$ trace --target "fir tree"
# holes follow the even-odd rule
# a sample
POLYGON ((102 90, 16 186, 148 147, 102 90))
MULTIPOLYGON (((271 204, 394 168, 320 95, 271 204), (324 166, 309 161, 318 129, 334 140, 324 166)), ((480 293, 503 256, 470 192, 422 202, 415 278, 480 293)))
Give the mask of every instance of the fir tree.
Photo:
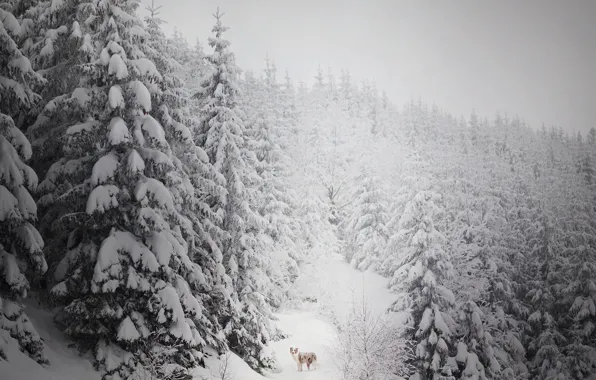
POLYGON ((15 123, 14 118, 19 116, 23 111, 31 108, 41 98, 31 89, 41 83, 41 77, 33 71, 29 60, 21 52, 17 43, 24 32, 23 24, 19 23, 12 13, 0 8, 0 100, 0 179, 0 359, 7 359, 3 345, 12 343, 5 332, 17 341, 17 345, 32 358, 41 364, 47 362, 43 352, 43 342, 24 311, 21 301, 26 298, 32 281, 45 273, 48 267, 43 253, 44 241, 34 226, 37 216, 37 207, 29 192, 36 189, 38 180, 37 174, 24 162, 31 158, 32 150, 29 141, 15 123))
POLYGON ((190 260, 189 242, 195 233, 192 222, 180 211, 186 200, 191 198, 196 190, 172 148, 188 139, 190 132, 182 123, 171 123, 164 128, 151 114, 155 109, 165 115, 168 104, 161 96, 168 85, 152 60, 146 57, 144 44, 151 38, 135 15, 138 1, 95 1, 81 5, 81 15, 89 20, 84 31, 89 38, 83 38, 80 45, 91 44, 88 63, 81 65, 81 79, 76 90, 49 101, 35 126, 39 132, 52 126, 47 122, 60 113, 65 126, 58 135, 63 146, 63 157, 51 166, 42 185, 43 196, 39 202, 53 222, 55 251, 62 254, 53 272, 56 283, 50 293, 64 306, 58 319, 65 326, 65 331, 79 342, 81 349, 92 348, 97 365, 111 378, 127 378, 142 370, 163 378, 185 375, 189 368, 203 363, 206 340, 213 344, 217 329, 205 314, 206 306, 195 294, 209 286, 202 268, 190 260))
POLYGON ((244 122, 245 116, 238 106, 239 95, 238 74, 239 70, 236 66, 234 55, 229 49, 229 42, 223 38, 223 34, 228 28, 222 25, 221 19, 222 15, 219 11, 214 15, 216 23, 212 30, 215 36, 209 38, 209 43, 215 52, 207 58, 214 68, 212 75, 204 81, 200 92, 197 96, 201 98, 203 115, 200 141, 215 169, 222 175, 225 182, 226 195, 224 201, 216 205, 216 212, 222 215, 222 229, 227 233, 222 242, 223 262, 228 277, 227 292, 233 295, 233 303, 229 308, 220 311, 220 320, 223 326, 231 349, 237 353, 255 369, 271 366, 269 359, 263 355, 264 347, 269 343, 271 328, 268 320, 270 311, 265 299, 269 280, 264 270, 267 265, 264 255, 259 250, 258 238, 264 222, 251 206, 256 195, 254 191, 261 179, 255 169, 256 159, 244 122))
POLYGON ((446 280, 454 272, 447 253, 443 249, 443 236, 435 229, 433 220, 439 210, 436 205, 438 194, 431 192, 420 192, 411 200, 400 221, 400 237, 403 249, 401 261, 402 265, 396 270, 391 281, 393 288, 400 293, 392 309, 404 313, 409 330, 406 337, 416 342, 416 357, 413 362, 415 373, 410 379, 426 380, 435 379, 455 379, 453 374, 457 367, 448 354, 454 348, 455 323, 449 313, 455 301, 453 293, 444 286, 446 280))
POLYGON ((371 267, 375 269, 378 267, 381 257, 380 257, 385 248, 387 236, 386 225, 389 219, 386 210, 387 207, 384 198, 384 192, 379 179, 371 175, 369 168, 364 167, 360 175, 357 180, 361 183, 355 195, 355 203, 354 208, 346 227, 346 233, 348 237, 348 256, 353 266, 361 270, 365 270, 371 267))

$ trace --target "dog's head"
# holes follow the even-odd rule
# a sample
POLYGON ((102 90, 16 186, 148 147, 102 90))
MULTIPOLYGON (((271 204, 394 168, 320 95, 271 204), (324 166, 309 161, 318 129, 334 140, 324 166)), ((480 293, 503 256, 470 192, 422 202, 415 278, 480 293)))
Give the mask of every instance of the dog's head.
POLYGON ((290 352, 292 355, 297 354, 298 354, 299 351, 298 348, 296 348, 290 347, 290 352))

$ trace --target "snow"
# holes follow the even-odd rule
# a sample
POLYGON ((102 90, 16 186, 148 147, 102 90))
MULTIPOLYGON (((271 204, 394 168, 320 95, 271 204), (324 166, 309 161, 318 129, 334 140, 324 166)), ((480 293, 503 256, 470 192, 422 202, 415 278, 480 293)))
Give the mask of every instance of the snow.
POLYGON ((30 62, 28 58, 22 55, 18 55, 11 59, 8 64, 9 68, 16 69, 17 69, 24 73, 32 70, 30 62))
POLYGON ((139 154, 137 150, 133 148, 131 150, 127 159, 127 163, 128 169, 131 173, 143 172, 145 168, 145 164, 143 159, 139 154))
POLYGON ((83 36, 78 21, 74 21, 71 28, 71 37, 74 38, 80 38, 83 36))
MULTIPOLYGON (((22 291, 26 292, 26 288, 28 285, 28 281, 20 269, 16 259, 13 255, 2 249, 0 244, 0 262, 2 262, 3 268, 3 272, 4 280, 9 287, 13 289, 25 289, 22 291)), ((8 313, 5 306, 1 310, 6 314, 8 313)), ((2 306, 1 302, 0 306, 2 306)))
POLYGON ((20 83, 12 79, 0 75, 0 88, 3 88, 7 90, 11 90, 15 96, 19 99, 24 103, 28 103, 28 99, 26 91, 24 86, 20 83))
MULTIPOLYGON (((300 297, 318 298, 317 303, 306 302, 297 309, 288 309, 276 314, 277 325, 289 337, 272 343, 269 348, 277 359, 277 369, 262 376, 255 372, 235 354, 229 352, 228 371, 237 380, 263 380, 267 379, 296 380, 300 379, 325 380, 337 378, 329 349, 334 340, 335 332, 331 316, 336 316, 340 319, 349 308, 349 300, 364 295, 372 301, 372 309, 381 313, 389 307, 394 297, 386 288, 387 280, 369 271, 362 273, 353 269, 337 255, 322 255, 301 265, 303 273, 297 280, 296 289, 300 297), (302 351, 311 351, 317 354, 320 367, 315 370, 298 372, 296 365, 289 353, 289 346, 297 347, 302 351)), ((46 343, 46 354, 52 364, 44 368, 16 349, 7 352, 10 362, 0 360, 0 372, 3 380, 40 379, 56 380, 101 379, 101 373, 94 370, 89 356, 80 357, 76 349, 68 347, 69 341, 54 325, 52 313, 28 306, 27 313, 46 343)), ((119 263, 116 251, 121 248, 137 250, 136 261, 143 254, 152 256, 151 252, 129 233, 114 231, 101 247, 96 268, 106 269, 119 263)), ((158 293, 165 306, 173 311, 175 323, 170 328, 171 334, 193 340, 194 323, 185 318, 180 300, 185 303, 184 291, 175 289, 162 283, 162 288, 158 293)), ((119 339, 135 339, 146 334, 142 317, 135 312, 124 318, 119 327, 119 339)), ((107 368, 115 368, 120 364, 129 360, 131 354, 114 346, 101 344, 97 353, 98 359, 104 360, 107 368)), ((206 358, 207 368, 193 368, 194 379, 199 380, 217 374, 224 358, 220 358, 212 351, 208 351, 214 355, 206 358)), ((154 269, 157 269, 157 261, 153 258, 154 269)))
POLYGON ((174 323, 173 323, 169 330, 172 335, 185 341, 189 343, 195 343, 195 337, 189 323, 193 322, 189 320, 178 320, 174 323))
MULTIPOLYGON (((203 309, 197 298, 193 294, 187 282, 181 278, 177 278, 175 283, 176 289, 182 303, 187 311, 193 315, 198 319, 202 317, 203 309)), ((194 263, 194 272, 202 276, 200 266, 194 263)), ((197 280, 201 281, 205 278, 203 277, 197 280)))
POLYGON ((85 88, 76 88, 73 92, 71 96, 71 99, 75 99, 79 105, 80 107, 84 107, 89 100, 91 100, 91 98, 89 94, 88 95, 89 90, 85 88))
POLYGON ((172 160, 164 153, 160 151, 155 149, 145 148, 139 148, 138 151, 142 158, 151 162, 156 165, 162 165, 173 166, 172 160))
POLYGON ((171 256, 175 255, 180 258, 186 258, 184 264, 189 269, 192 265, 187 256, 187 248, 184 246, 174 237, 170 231, 163 230, 161 231, 152 233, 148 240, 147 245, 155 254, 160 265, 164 266, 164 267, 169 265, 171 256))
POLYGON ((130 61, 137 71, 139 75, 143 76, 147 76, 154 77, 162 81, 162 76, 158 71, 154 63, 150 60, 146 58, 141 58, 130 61))
POLYGON ((53 14, 63 8, 64 4, 64 0, 52 0, 50 8, 51 13, 53 14))
POLYGON ((419 328, 415 336, 419 336, 424 334, 428 329, 431 325, 433 318, 433 314, 432 309, 427 307, 424 311, 421 319, 419 324, 419 328))
MULTIPOLYGON (((76 124, 70 127, 66 130, 66 135, 71 135, 84 132, 89 132, 96 127, 99 126, 99 122, 95 121, 87 121, 87 122, 76 124)), ((74 97, 74 92, 73 95, 74 97)), ((79 99, 81 98, 76 98, 79 99)))
POLYGON ((112 40, 112 41, 109 42, 107 46, 108 51, 113 54, 117 54, 121 56, 122 57, 126 57, 126 55, 125 51, 122 47, 118 42, 112 40))
POLYGON ((126 124, 122 118, 118 117, 115 117, 110 121, 108 139, 111 145, 117 145, 131 141, 130 140, 130 135, 126 124))
POLYGON ((452 334, 449 327, 445 322, 443 318, 443 314, 442 313, 436 305, 434 307, 435 320, 434 322, 435 328, 436 328, 444 335, 442 336, 448 337, 452 334))
POLYGON ((121 341, 126 341, 130 342, 138 340, 141 336, 137 330, 134 324, 128 315, 120 324, 118 328, 117 339, 121 341))
POLYGON ((134 193, 135 198, 144 205, 146 204, 150 195, 154 202, 156 202, 167 210, 171 212, 175 211, 173 199, 171 194, 164 184, 158 180, 151 178, 145 178, 138 181, 134 193))
MULTIPOLYGON (((14 230, 16 237, 27 249, 31 254, 42 251, 44 247, 44 242, 40 234, 37 230, 31 223, 25 223, 14 230)), ((42 255, 40 255, 38 265, 42 274, 47 269, 47 265, 42 255)), ((33 258, 30 260, 35 261, 33 258)))
POLYGON ((124 97, 123 97, 121 88, 119 85, 115 85, 110 88, 108 96, 109 102, 110 107, 113 109, 119 108, 123 108, 125 105, 124 97))
POLYGON ((21 152, 22 156, 25 160, 29 160, 32 154, 31 145, 25 135, 16 127, 12 126, 9 130, 12 145, 16 148, 21 152))
POLYGON ((133 94, 136 105, 147 112, 151 111, 151 95, 149 91, 143 83, 137 80, 133 80, 128 85, 133 94))
POLYGON ((87 214, 91 215, 95 212, 99 212, 102 213, 112 208, 116 208, 119 204, 117 198, 119 192, 119 188, 114 185, 100 185, 95 188, 90 194, 87 203, 86 210, 87 214))
POLYGON ((459 342, 457 346, 457 350, 456 359, 458 362, 465 363, 468 353, 466 344, 462 342, 459 342))
POLYGON ((31 300, 26 303, 25 311, 31 322, 42 338, 45 346, 44 353, 51 365, 42 366, 20 351, 15 344, 5 345, 8 361, 0 360, 0 371, 3 380, 35 380, 39 379, 50 380, 78 380, 82 379, 93 380, 101 380, 101 373, 96 371, 88 355, 81 356, 76 349, 69 346, 72 342, 62 333, 57 329, 53 321, 53 314, 49 311, 42 310, 31 300))
POLYGON ((14 196, 5 186, 0 185, 0 221, 6 221, 15 218, 20 217, 16 212, 18 204, 18 200, 14 196))
POLYGON ((144 28, 142 26, 138 25, 134 25, 130 28, 129 33, 132 35, 130 36, 139 37, 146 37, 148 34, 144 28))
POLYGON ((117 79, 123 79, 128 77, 128 70, 125 63, 119 54, 114 54, 109 58, 108 73, 110 75, 115 75, 117 79))
POLYGON ((139 210, 138 218, 137 220, 140 226, 144 227, 145 231, 151 231, 157 229, 165 229, 169 228, 169 224, 165 221, 162 215, 152 208, 148 207, 144 207, 139 210))
MULTIPOLYGON (((172 321, 176 322, 181 321, 185 322, 185 317, 183 309, 180 303, 179 297, 175 289, 169 285, 162 286, 164 287, 158 291, 158 296, 159 296, 164 307, 172 312, 172 321)), ((161 284, 157 283, 156 287, 159 288, 161 284)))
POLYGON ((160 123, 151 116, 149 115, 142 116, 138 116, 135 121, 135 128, 139 128, 148 135, 149 138, 153 140, 162 145, 167 145, 167 142, 165 138, 165 133, 160 123))
MULTIPOLYGON (((174 130, 179 133, 182 140, 183 141, 188 143, 192 142, 192 135, 189 129, 183 124, 176 121, 173 124, 174 130)), ((201 148, 201 152, 202 150, 204 155, 205 154, 204 152, 201 148)), ((200 159, 202 160, 202 156, 200 159)), ((201 153, 198 154, 201 155, 201 153)))
POLYGON ((8 31, 14 36, 12 37, 17 37, 21 35, 21 29, 20 25, 15 17, 11 13, 4 10, 4 9, 0 8, 0 16, 1 26, 8 31))
POLYGON ((98 361, 103 362, 105 366, 107 371, 112 371, 118 368, 122 363, 128 363, 132 359, 132 355, 128 352, 123 350, 115 345, 111 344, 108 344, 103 340, 99 342, 97 350, 95 356, 98 361))
POLYGON ((91 54, 94 50, 94 48, 92 42, 91 37, 89 34, 85 34, 85 35, 83 38, 83 42, 80 47, 79 50, 80 50, 86 53, 91 54))
POLYGON ((128 232, 117 231, 113 231, 108 238, 104 240, 98 254, 98 259, 96 269, 104 270, 110 267, 114 254, 121 250, 128 252, 132 261, 136 264, 141 263, 143 267, 152 272, 157 271, 159 267, 154 255, 144 244, 137 240, 135 236, 128 232))
POLYGON ((44 57, 45 56, 50 56, 54 54, 54 47, 53 42, 54 42, 52 38, 48 38, 45 40, 45 44, 44 46, 41 50, 40 52, 40 56, 44 57))
POLYGON ((110 152, 98 160, 93 167, 92 171, 91 182, 92 186, 95 186, 106 183, 109 179, 113 178, 117 169, 119 165, 118 157, 115 152, 110 152))

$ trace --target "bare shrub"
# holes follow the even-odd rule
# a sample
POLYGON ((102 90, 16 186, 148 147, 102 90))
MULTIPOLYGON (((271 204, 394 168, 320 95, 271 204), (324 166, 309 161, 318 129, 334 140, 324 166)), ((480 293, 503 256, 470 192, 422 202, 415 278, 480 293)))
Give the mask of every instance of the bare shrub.
POLYGON ((330 350, 330 355, 342 380, 391 380, 409 376, 410 369, 406 362, 413 354, 413 343, 402 338, 402 327, 397 324, 390 314, 374 314, 364 296, 360 302, 352 301, 351 309, 346 321, 337 324, 337 338, 330 350))

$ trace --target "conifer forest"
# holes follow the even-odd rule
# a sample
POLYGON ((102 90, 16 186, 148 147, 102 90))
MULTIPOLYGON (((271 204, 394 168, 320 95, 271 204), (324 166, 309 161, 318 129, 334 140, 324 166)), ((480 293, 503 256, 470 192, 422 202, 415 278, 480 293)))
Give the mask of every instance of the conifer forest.
POLYGON ((317 57, 306 59, 312 72, 310 83, 295 79, 269 55, 263 56, 260 70, 247 70, 236 63, 235 44, 228 39, 227 12, 234 12, 231 4, 203 11, 213 15, 211 33, 195 43, 178 31, 165 33, 159 8, 175 6, 175 1, 105 0, 5 0, 0 3, 0 379, 195 380, 311 379, 346 380, 549 380, 596 379, 596 131, 528 124, 521 115, 502 112, 484 115, 472 109, 463 116, 418 97, 399 105, 385 92, 384 83, 356 77, 348 69, 317 65, 317 57), (298 371, 287 347, 316 352, 320 368, 298 371))

